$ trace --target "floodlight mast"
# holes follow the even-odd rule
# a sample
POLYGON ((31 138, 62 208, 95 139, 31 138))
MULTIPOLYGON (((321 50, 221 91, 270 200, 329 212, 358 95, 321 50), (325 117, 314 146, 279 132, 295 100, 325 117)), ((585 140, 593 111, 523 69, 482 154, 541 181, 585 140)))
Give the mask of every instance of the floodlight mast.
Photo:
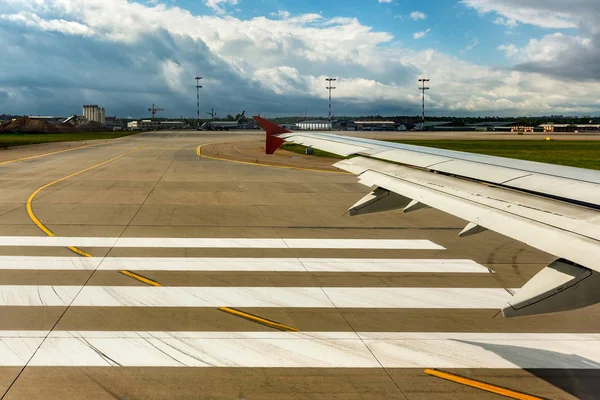
POLYGON ((422 91, 422 128, 424 131, 425 127, 425 92, 431 88, 427 86, 426 88, 425 83, 430 81, 430 79, 426 78, 419 78, 418 81, 421 82, 421 86, 418 90, 422 91))
POLYGON ((196 76, 195 78, 196 82, 197 100, 197 129, 200 129, 200 116, 199 97, 199 89, 203 87, 200 84, 199 86, 199 81, 203 78, 200 76, 196 76))
POLYGON ((329 107, 328 118, 329 128, 331 131, 332 125, 332 120, 331 101, 331 90, 337 88, 332 86, 332 82, 336 81, 336 78, 328 78, 324 79, 328 82, 328 86, 325 88, 328 89, 329 97, 328 95, 329 101, 329 107))

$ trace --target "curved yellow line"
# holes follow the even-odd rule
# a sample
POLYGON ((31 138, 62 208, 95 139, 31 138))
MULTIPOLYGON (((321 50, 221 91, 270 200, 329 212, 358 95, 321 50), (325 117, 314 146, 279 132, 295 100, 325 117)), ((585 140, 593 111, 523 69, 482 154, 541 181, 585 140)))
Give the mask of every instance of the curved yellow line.
POLYGON ((301 170, 317 172, 333 173, 338 174, 350 174, 343 171, 333 171, 320 169, 299 167, 286 166, 267 164, 255 162, 249 162, 229 159, 211 156, 201 154, 201 148, 208 145, 217 144, 215 143, 205 143, 197 147, 197 153, 198 157, 201 157, 221 161, 225 161, 249 165, 270 167, 277 168, 286 169, 301 170))
MULTIPOLYGON (((32 204, 35 196, 43 190, 55 184, 88 171, 106 164, 139 150, 141 146, 130 151, 105 161, 61 178, 44 185, 33 192, 29 197, 26 204, 26 207, 28 215, 34 224, 48 236, 53 237, 56 235, 42 223, 33 212, 32 204)), ((92 255, 74 246, 70 246, 69 249, 79 255, 86 257, 92 257, 92 255)))

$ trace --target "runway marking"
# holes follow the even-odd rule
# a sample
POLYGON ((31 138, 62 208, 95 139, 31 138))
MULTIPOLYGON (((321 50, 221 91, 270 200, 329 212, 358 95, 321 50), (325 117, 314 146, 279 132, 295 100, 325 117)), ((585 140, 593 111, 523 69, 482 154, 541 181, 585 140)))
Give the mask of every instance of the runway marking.
MULTIPOLYGON (((40 223, 32 212, 30 216, 49 237, 31 236, 0 236, 0 246, 28 246, 51 247, 67 247, 71 246, 84 247, 148 248, 273 248, 284 249, 288 248, 299 249, 375 249, 398 250, 445 250, 445 248, 428 240, 388 239, 262 239, 236 238, 158 238, 100 237, 64 237, 56 236, 40 223)), ((39 192, 39 188, 30 199, 39 192)), ((28 211, 30 207, 30 201, 28 201, 28 211)))
POLYGON ((519 392, 494 385, 486 383, 481 381, 468 378, 458 375, 442 371, 431 369, 424 369, 426 374, 475 388, 488 392, 489 392, 513 399, 524 400, 545 400, 542 398, 519 392))
POLYGON ((275 168, 286 169, 300 170, 316 172, 322 172, 338 174, 351 175, 350 173, 343 171, 335 171, 320 169, 313 168, 297 167, 267 164, 255 162, 249 162, 229 159, 212 156, 204 155, 201 152, 201 147, 214 144, 219 144, 217 143, 205 143, 197 147, 197 153, 198 157, 201 157, 220 161, 224 161, 242 164, 249 165, 269 167, 275 168))
POLYGON ((80 149, 85 148, 101 145, 107 143, 97 143, 95 144, 87 145, 71 148, 66 149, 57 151, 30 156, 20 158, 1 162, 0 161, 0 165, 4 165, 18 162, 26 160, 38 158, 51 155, 80 149))
POLYGON ((35 366, 115 366, 112 360, 122 366, 149 367, 302 368, 420 368, 434 369, 465 368, 521 369, 539 368, 600 370, 600 334, 528 334, 524 337, 518 334, 441 333, 438 340, 422 339, 423 332, 406 333, 403 341, 386 338, 373 339, 370 332, 286 332, 273 330, 253 332, 112 331, 33 331, 3 331, 0 335, 0 366, 23 366, 43 337, 48 336, 28 365, 35 366))
POLYGON ((298 332, 299 330, 283 324, 260 317, 243 311, 228 307, 220 307, 219 310, 263 325, 282 331, 293 332, 298 332))
POLYGON ((512 297, 501 288, 445 288, 387 287, 363 288, 349 287, 223 287, 171 286, 152 287, 130 286, 81 286, 21 285, 0 285, 0 306, 62 306, 70 304, 77 307, 230 307, 245 308, 249 307, 300 308, 364 308, 383 309, 404 308, 427 309, 498 309, 506 305, 512 297))
POLYGON ((158 287, 162 285, 156 281, 130 271, 126 270, 121 270, 120 273, 122 274, 130 277, 144 283, 148 285, 158 287))
MULTIPOLYGON (((51 182, 42 186, 33 192, 29 197, 26 204, 27 213, 32 221, 49 237, 55 237, 55 234, 46 227, 35 215, 32 208, 32 202, 36 195, 44 189, 49 187, 55 184, 106 164, 132 153, 140 149, 139 147, 118 156, 71 174, 51 182)), ((74 245, 68 245, 68 249, 83 257, 92 257, 92 255, 80 249, 74 245)))
POLYGON ((380 272, 399 273, 468 273, 485 274, 489 273, 488 269, 472 260, 462 259, 374 259, 332 258, 200 258, 158 257, 154 258, 132 257, 107 257, 101 260, 96 258, 31 256, 0 256, 0 270, 105 270, 168 271, 240 271, 251 272, 255 271, 268 272, 272 271, 285 272, 355 272, 376 273, 380 272))

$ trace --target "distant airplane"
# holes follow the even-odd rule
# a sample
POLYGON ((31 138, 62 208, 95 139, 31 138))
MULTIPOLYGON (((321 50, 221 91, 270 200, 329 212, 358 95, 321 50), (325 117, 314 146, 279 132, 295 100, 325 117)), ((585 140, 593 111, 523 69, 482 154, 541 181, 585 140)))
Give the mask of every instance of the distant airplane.
POLYGON ((519 289, 502 311, 504 317, 511 317, 542 314, 575 309, 600 303, 600 171, 476 154, 337 135, 325 132, 291 132, 263 118, 253 117, 266 132, 266 153, 271 154, 286 141, 312 147, 343 156, 358 155, 338 162, 334 166, 357 175, 360 183, 374 189, 348 210, 350 216, 397 210, 411 212, 426 207, 433 207, 467 221, 459 237, 474 235, 489 229, 556 256, 557 260, 544 268, 519 289))
POLYGON ((202 124, 201 129, 210 130, 226 130, 238 128, 242 119, 244 119, 245 111, 243 111, 240 117, 235 121, 209 121, 202 124))

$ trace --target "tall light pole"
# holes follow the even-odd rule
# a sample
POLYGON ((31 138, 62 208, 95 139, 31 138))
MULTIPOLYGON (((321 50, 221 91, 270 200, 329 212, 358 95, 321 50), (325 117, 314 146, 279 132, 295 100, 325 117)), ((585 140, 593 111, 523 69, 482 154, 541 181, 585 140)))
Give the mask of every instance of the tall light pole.
POLYGON ((199 81, 203 78, 199 76, 196 77, 195 78, 196 82, 197 100, 197 129, 200 129, 200 116, 199 97, 199 89, 203 87, 200 84, 199 86, 199 81))
POLYGON ((422 123, 423 124, 422 128, 424 131, 425 127, 425 92, 431 88, 427 86, 426 88, 425 83, 430 81, 430 79, 426 78, 421 78, 417 80, 422 83, 421 84, 421 88, 420 86, 419 90, 422 91, 422 123))
POLYGON ((329 128, 331 131, 332 125, 332 120, 331 101, 331 90, 337 88, 332 86, 332 82, 336 81, 336 78, 327 78, 325 79, 328 83, 328 85, 326 88, 328 89, 329 97, 329 111, 328 116, 329 128))

